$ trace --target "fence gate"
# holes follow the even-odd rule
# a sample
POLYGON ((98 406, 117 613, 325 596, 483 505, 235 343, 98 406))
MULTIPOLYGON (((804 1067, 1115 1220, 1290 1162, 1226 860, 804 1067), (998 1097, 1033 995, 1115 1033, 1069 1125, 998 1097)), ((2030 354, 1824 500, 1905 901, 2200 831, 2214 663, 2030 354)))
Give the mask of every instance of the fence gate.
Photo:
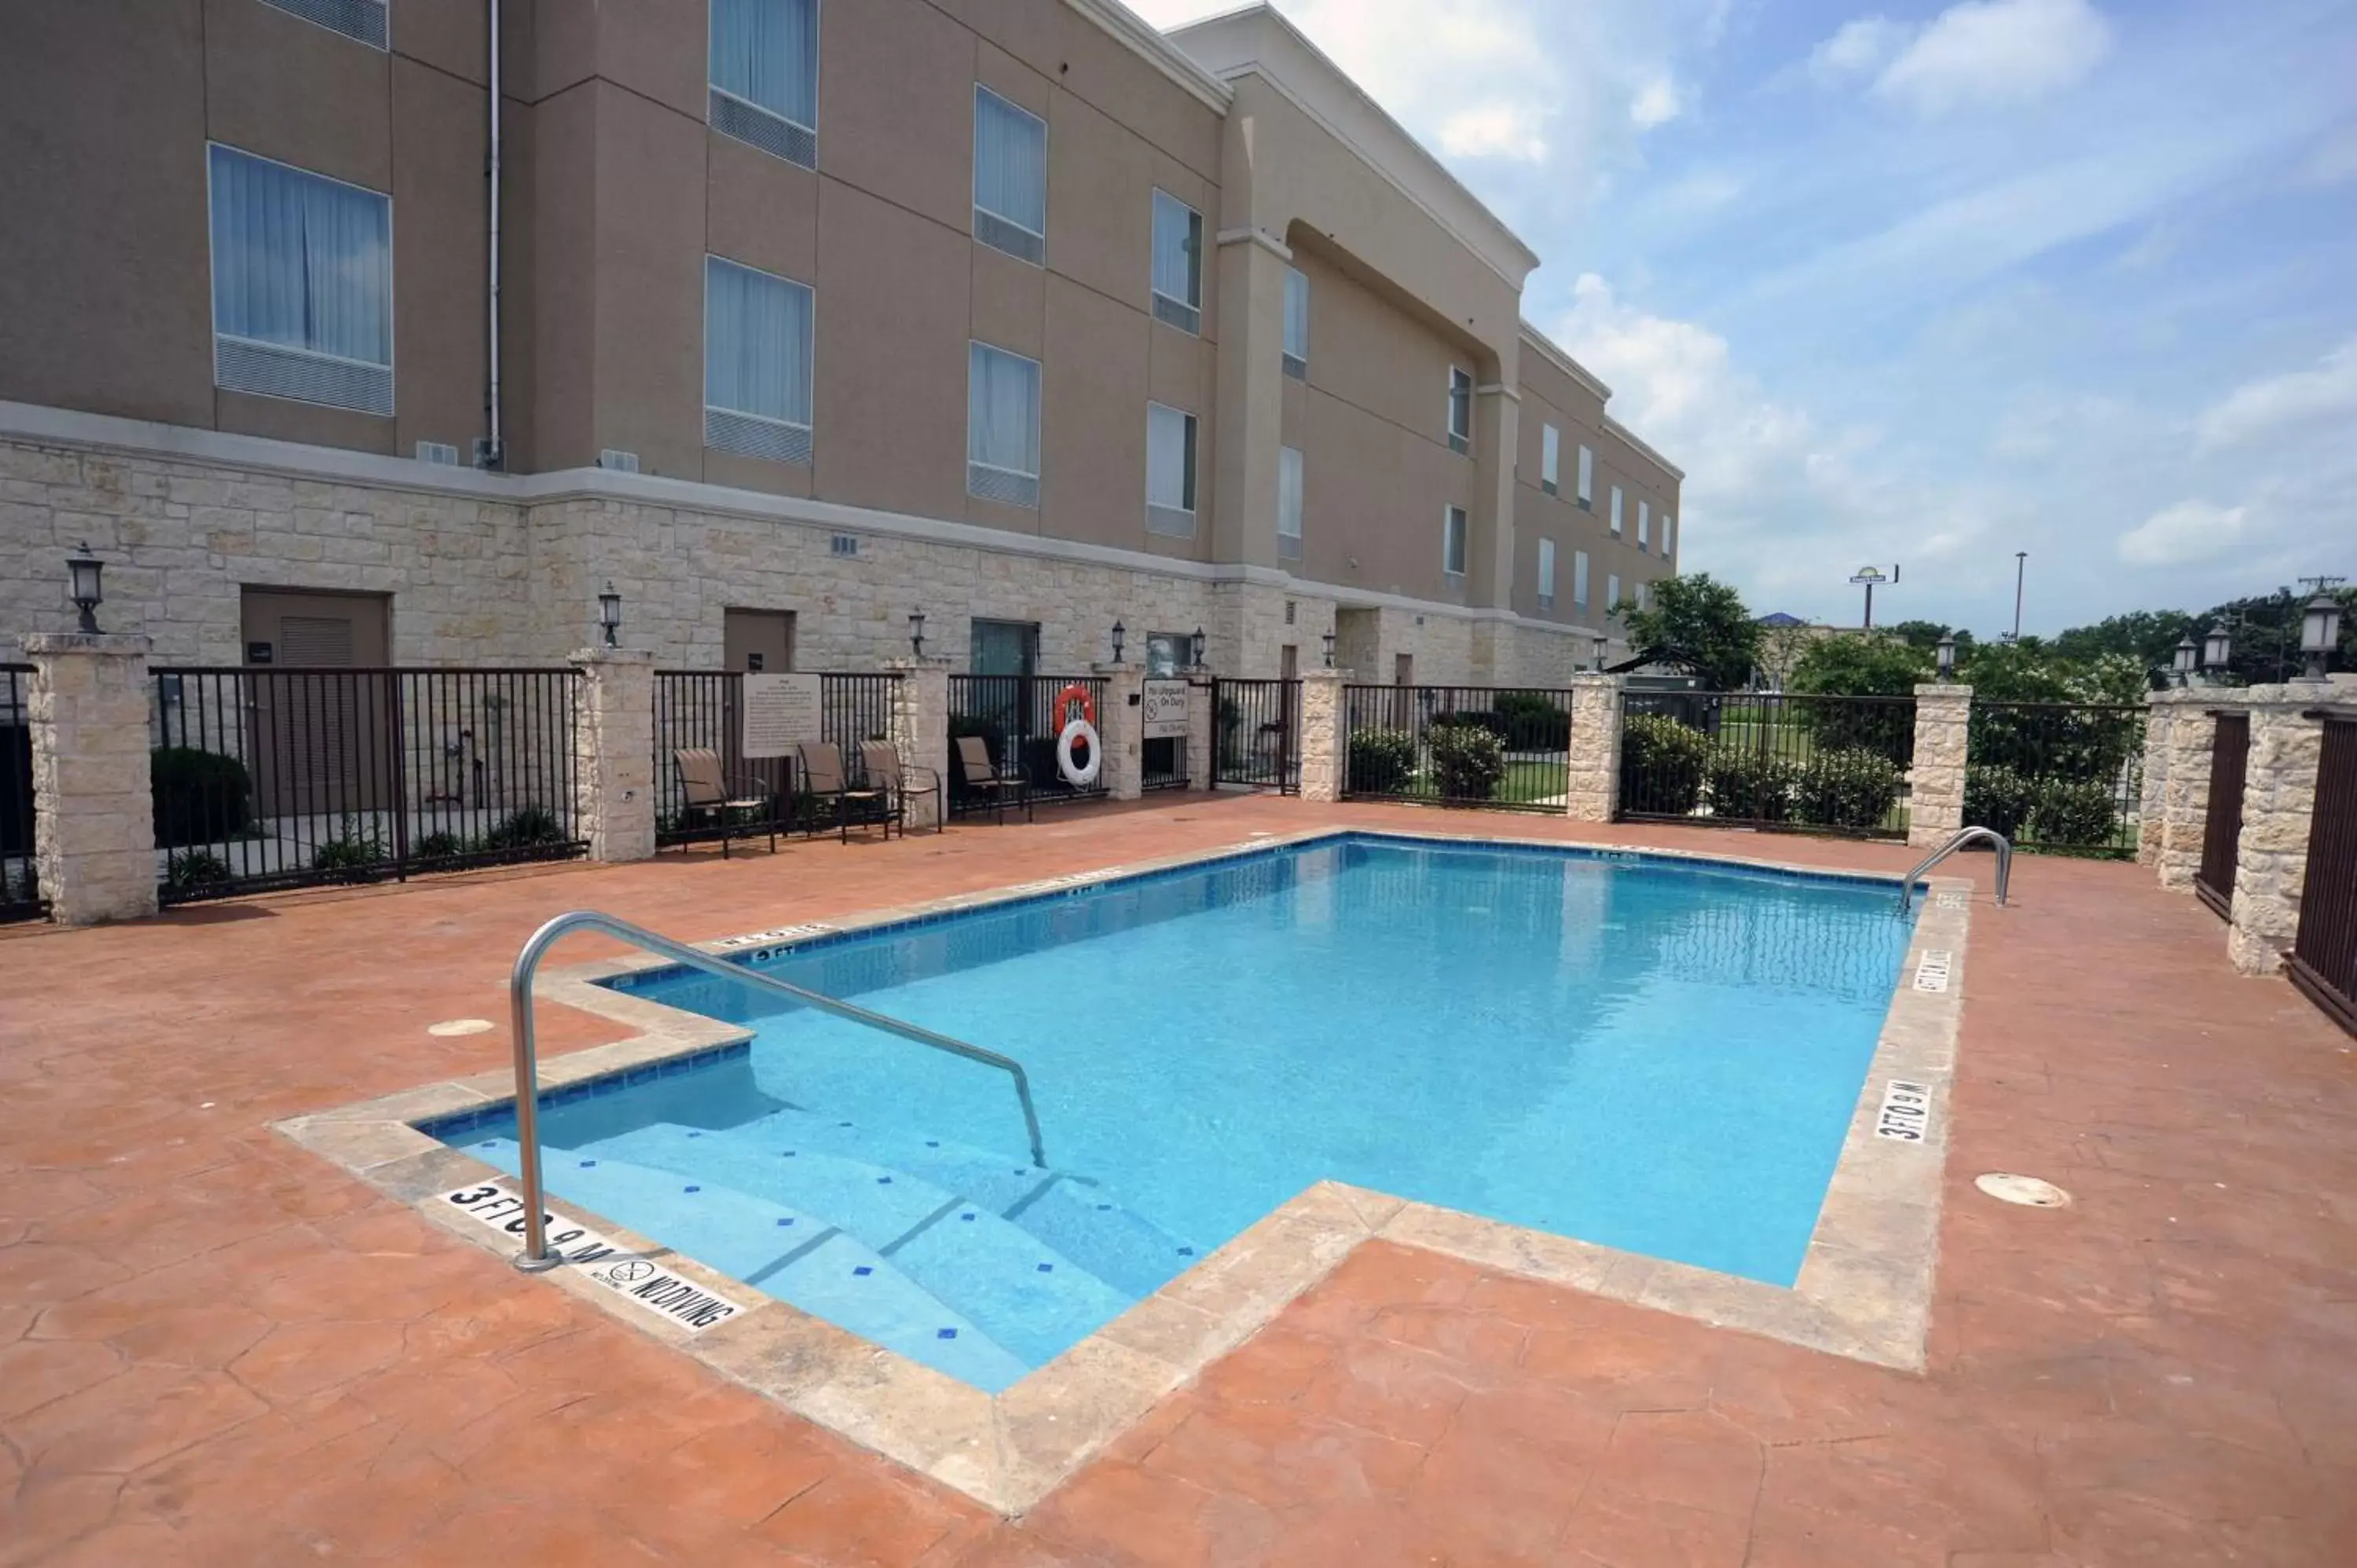
POLYGON ((46 908, 38 891, 33 857, 34 806, 28 704, 31 667, 0 663, 0 922, 41 918, 46 908))
POLYGON ((1108 800, 1111 784, 1102 765, 1092 783, 1075 786, 1063 777, 1057 759, 1058 742, 1069 714, 1079 709, 1095 713, 1102 736, 1108 682, 1103 677, 952 674, 948 678, 950 755, 941 763, 949 784, 949 808, 953 816, 988 806, 987 793, 968 789, 958 755, 960 738, 979 737, 997 777, 1026 781, 1035 800, 1108 800))
POLYGON ((2230 918, 2243 815, 2250 732, 2249 715, 2244 713, 2216 712, 2202 853, 2194 885, 2198 897, 2222 918, 2230 918))
POLYGON ((1341 733, 1344 797, 1538 811, 1561 811, 1567 789, 1570 693, 1564 689, 1397 685, 1347 685, 1343 690, 1341 733))
POLYGON ((1299 793, 1299 745, 1301 682, 1297 679, 1222 680, 1214 680, 1212 695, 1213 728, 1211 782, 1214 788, 1230 784, 1275 789, 1287 796, 1299 793))
POLYGON ((2298 933, 2286 966, 2292 983, 2351 1034, 2357 1035, 2357 716, 2328 716, 2325 721, 2298 933))
MULTIPOLYGON (((742 674, 732 671, 659 671, 655 672, 653 736, 658 846, 668 846, 718 838, 727 830, 713 814, 687 812, 676 757, 681 749, 708 749, 717 754, 732 791, 770 800, 781 826, 793 819, 794 779, 791 757, 747 757, 743 751, 742 674)), ((839 746, 848 777, 861 778, 859 742, 889 739, 893 703, 900 677, 896 671, 819 673, 822 738, 839 746)))
POLYGON ((1618 814, 1624 821, 1675 821, 1903 839, 1909 823, 1904 783, 1912 755, 1916 704, 1912 697, 1691 692, 1629 692, 1624 698, 1618 814))

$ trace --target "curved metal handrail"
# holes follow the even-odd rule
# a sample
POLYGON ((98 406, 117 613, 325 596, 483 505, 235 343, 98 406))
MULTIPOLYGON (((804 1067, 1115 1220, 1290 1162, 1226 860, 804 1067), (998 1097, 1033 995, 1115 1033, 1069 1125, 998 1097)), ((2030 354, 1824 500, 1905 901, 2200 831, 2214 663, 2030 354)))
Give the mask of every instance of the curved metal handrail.
POLYGON ((1908 873, 1901 886, 1900 911, 1904 916, 1911 908, 1912 895, 1917 879, 1947 857, 1970 843, 1985 840, 1994 844, 1996 851, 1996 902, 2000 908, 2007 905, 2012 847, 2008 839, 1995 830, 1985 826, 1967 826, 1960 831, 1908 873))
POLYGON ((1034 1165, 1046 1168, 1040 1128, 1024 1068, 1011 1058, 773 978, 597 911, 576 910, 549 919, 520 949, 511 974, 511 1000, 517 1094, 515 1107, 525 1224, 525 1249, 515 1261, 519 1268, 537 1273, 563 1261, 547 1248, 537 1116, 537 1072, 533 984, 541 958, 560 938, 577 930, 597 930, 695 970, 791 999, 823 1012, 1010 1073, 1026 1122, 1034 1165))

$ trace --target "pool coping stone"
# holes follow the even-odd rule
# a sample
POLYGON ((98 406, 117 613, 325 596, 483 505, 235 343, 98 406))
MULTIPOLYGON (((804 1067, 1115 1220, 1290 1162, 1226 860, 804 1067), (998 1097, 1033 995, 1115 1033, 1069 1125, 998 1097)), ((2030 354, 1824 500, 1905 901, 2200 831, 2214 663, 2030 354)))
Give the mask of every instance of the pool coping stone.
MULTIPOLYGON (((565 1211, 743 1310, 700 1334, 631 1305, 569 1266, 541 1277, 806 1418, 1011 1517, 1020 1516, 1178 1388, 1250 1337, 1370 1239, 1435 1251, 1480 1266, 1905 1371, 1924 1369, 1974 884, 1964 877, 1925 878, 1921 911, 1796 1283, 1790 1288, 1622 1251, 1327 1180, 1316 1182, 1050 1362, 995 1396, 805 1313, 566 1198, 565 1211), (1929 1110, 1917 1142, 1878 1134, 1885 1090, 1895 1079, 1928 1090, 1929 1110), (1920 989, 1915 980, 1924 952, 1950 954, 1944 989, 1920 989)), ((456 1188, 513 1178, 419 1128, 514 1103, 513 1073, 500 1069, 284 1120, 275 1129, 477 1246, 508 1254, 504 1235, 441 1199, 456 1188)), ((716 955, 776 950, 957 913, 1088 891, 1104 884, 1349 837, 1534 848, 1614 863, 1654 859, 1893 886, 1902 878, 1722 854, 1523 837, 1325 826, 1255 836, 1239 843, 694 944, 716 955)), ((626 1039, 549 1058, 539 1064, 542 1093, 746 1044, 752 1031, 670 1007, 601 982, 671 965, 656 954, 585 961, 542 974, 539 995, 637 1030, 626 1039)))

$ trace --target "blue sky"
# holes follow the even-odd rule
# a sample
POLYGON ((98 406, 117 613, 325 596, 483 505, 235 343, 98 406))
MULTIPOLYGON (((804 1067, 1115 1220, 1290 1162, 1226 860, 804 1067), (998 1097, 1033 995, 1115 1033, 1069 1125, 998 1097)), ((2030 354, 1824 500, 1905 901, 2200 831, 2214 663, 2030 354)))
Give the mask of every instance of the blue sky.
MULTIPOLYGON (((1970 0, 1952 5, 1803 0, 1279 0, 1281 8, 1546 259, 1526 288, 1523 313, 1614 386, 1613 411, 1686 468, 1682 565, 1735 581, 1756 609, 1855 621, 1857 565, 1904 564, 1902 585, 1877 596, 1878 617, 1949 619, 1989 634, 2011 625, 2015 551, 2029 552, 2025 630, 2047 632, 2131 607, 2200 607, 2319 571, 2357 575, 2357 0, 1970 0)), ((1164 27, 1230 7, 1220 0, 1129 0, 1164 27)))

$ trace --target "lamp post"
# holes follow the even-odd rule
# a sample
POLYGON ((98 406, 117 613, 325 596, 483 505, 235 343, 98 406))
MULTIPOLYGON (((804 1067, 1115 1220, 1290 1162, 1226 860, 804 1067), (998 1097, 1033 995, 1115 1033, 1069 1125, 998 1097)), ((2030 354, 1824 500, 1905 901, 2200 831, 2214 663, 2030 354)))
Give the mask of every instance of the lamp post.
POLYGON ((925 617, 922 611, 919 609, 911 612, 908 618, 913 656, 921 660, 923 650, 925 617))
POLYGON ((79 612, 78 631, 94 635, 100 630, 93 612, 102 601, 102 580, 103 564, 95 557, 86 541, 78 545, 79 553, 68 559, 70 599, 79 612))
POLYGON ((597 596, 599 621, 602 628, 605 647, 618 648, 618 635, 621 621, 621 596, 609 579, 597 596))
POLYGON ((1602 634, 1592 635, 1592 669, 1598 673, 1604 671, 1609 644, 1609 639, 1602 634))
POLYGON ((2338 645, 2341 628, 2341 607, 2338 601, 2327 594, 2320 592, 2306 607, 2303 614, 2301 649, 2307 661, 2304 681, 2321 683, 2326 680, 2328 663, 2338 645))
POLYGON ((2205 676, 2214 682, 2227 671, 2231 657, 2231 638, 2227 628, 2222 620, 2214 624, 2205 636, 2202 647, 2201 669, 2205 676))
POLYGON ((2196 669, 2201 650, 2188 633, 2176 645, 2173 655, 2172 677, 2174 685, 2179 689, 2189 688, 2196 669))
POLYGON ((1205 632, 1200 624, 1190 637, 1190 650, 1191 668, 1200 671, 1204 668, 1207 650, 1207 640, 1205 632))
POLYGON ((1125 638, 1125 627, 1117 618, 1111 629, 1112 662, 1117 666, 1122 662, 1125 638))
POLYGON ((2018 550, 2016 553, 2017 559, 2017 588, 2015 612, 2012 630, 2008 639, 2009 642, 2018 643, 2021 634, 2020 628, 2027 552, 2018 550))
POLYGON ((1329 629, 1322 636, 1324 667, 1329 669, 1334 668, 1337 636, 1335 631, 1329 629))
POLYGON ((1937 645, 1936 650, 1938 677, 1941 684, 1952 683, 1955 671, 1956 640, 1951 632, 1943 635, 1937 645))

